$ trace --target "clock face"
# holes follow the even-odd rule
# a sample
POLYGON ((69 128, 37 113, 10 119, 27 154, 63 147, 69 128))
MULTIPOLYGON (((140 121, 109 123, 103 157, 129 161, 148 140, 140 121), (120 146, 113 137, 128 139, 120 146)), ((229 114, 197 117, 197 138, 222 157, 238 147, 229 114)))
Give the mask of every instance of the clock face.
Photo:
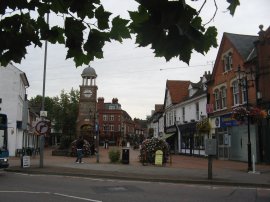
POLYGON ((83 92, 84 97, 90 98, 92 95, 93 94, 91 90, 89 89, 85 89, 83 92))

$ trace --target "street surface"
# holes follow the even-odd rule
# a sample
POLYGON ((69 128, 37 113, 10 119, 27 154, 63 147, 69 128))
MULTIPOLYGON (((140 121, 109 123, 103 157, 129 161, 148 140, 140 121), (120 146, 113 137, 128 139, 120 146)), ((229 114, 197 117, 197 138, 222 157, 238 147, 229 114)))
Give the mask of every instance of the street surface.
POLYGON ((0 176, 0 201, 6 201, 13 202, 17 201, 24 202, 24 201, 31 202, 41 201, 64 202, 82 201, 101 202, 172 202, 221 202, 226 201, 235 202, 270 202, 270 189, 266 188, 251 188, 220 186, 196 185, 150 182, 128 181, 102 179, 98 179, 77 177, 46 175, 34 175, 14 173, 2 173, 0 176))

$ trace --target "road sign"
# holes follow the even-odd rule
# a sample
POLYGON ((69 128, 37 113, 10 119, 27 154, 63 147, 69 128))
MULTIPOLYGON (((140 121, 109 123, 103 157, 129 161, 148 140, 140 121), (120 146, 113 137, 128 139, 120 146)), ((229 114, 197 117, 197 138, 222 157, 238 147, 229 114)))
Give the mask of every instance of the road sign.
POLYGON ((216 155, 216 139, 206 139, 205 142, 205 154, 208 155, 216 155))
POLYGON ((40 111, 40 117, 47 117, 47 111, 40 111))
POLYGON ((46 121, 39 121, 36 125, 35 127, 36 131, 40 134, 44 134, 48 132, 49 128, 49 123, 46 121))

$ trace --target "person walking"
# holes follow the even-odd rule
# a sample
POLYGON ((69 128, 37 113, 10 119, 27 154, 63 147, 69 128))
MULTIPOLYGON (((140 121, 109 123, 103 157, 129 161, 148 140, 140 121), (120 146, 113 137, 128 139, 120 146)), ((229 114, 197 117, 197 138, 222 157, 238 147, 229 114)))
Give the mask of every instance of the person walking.
POLYGON ((83 153, 83 149, 84 141, 83 136, 79 136, 78 140, 76 142, 77 156, 76 163, 85 163, 83 162, 82 161, 83 153))

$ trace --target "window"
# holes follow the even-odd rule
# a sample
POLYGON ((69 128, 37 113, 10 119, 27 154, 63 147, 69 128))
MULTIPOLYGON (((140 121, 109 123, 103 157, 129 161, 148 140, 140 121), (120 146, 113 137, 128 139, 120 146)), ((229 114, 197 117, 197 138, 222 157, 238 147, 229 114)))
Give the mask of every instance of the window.
POLYGON ((114 131, 114 125, 109 125, 109 129, 110 131, 114 131))
POLYGON ((183 107, 182 110, 182 119, 184 123, 185 120, 185 107, 183 107))
POLYGON ((239 88, 237 80, 236 82, 235 80, 232 84, 233 98, 233 103, 234 105, 238 105, 239 103, 239 88))
POLYGON ((227 96, 226 87, 222 87, 221 90, 221 108, 223 108, 227 107, 227 96))
POLYGON ((199 120, 199 103, 197 101, 196 106, 196 120, 199 120))
POLYGON ((246 89, 247 91, 246 87, 247 83, 246 85, 246 80, 245 79, 241 82, 243 82, 242 85, 242 102, 243 104, 247 103, 247 92, 246 89))
POLYGON ((107 121, 107 115, 103 115, 103 121, 107 121))
POLYGON ((173 116, 172 112, 169 112, 169 126, 173 125, 173 116))
POLYGON ((217 88, 214 92, 215 104, 215 110, 221 109, 220 108, 220 93, 218 89, 217 88))
POLYGON ((114 121, 114 115, 110 115, 110 121, 114 121))
POLYGON ((223 61, 224 59, 224 70, 225 72, 231 70, 232 68, 232 53, 228 53, 228 54, 224 56, 223 61))

